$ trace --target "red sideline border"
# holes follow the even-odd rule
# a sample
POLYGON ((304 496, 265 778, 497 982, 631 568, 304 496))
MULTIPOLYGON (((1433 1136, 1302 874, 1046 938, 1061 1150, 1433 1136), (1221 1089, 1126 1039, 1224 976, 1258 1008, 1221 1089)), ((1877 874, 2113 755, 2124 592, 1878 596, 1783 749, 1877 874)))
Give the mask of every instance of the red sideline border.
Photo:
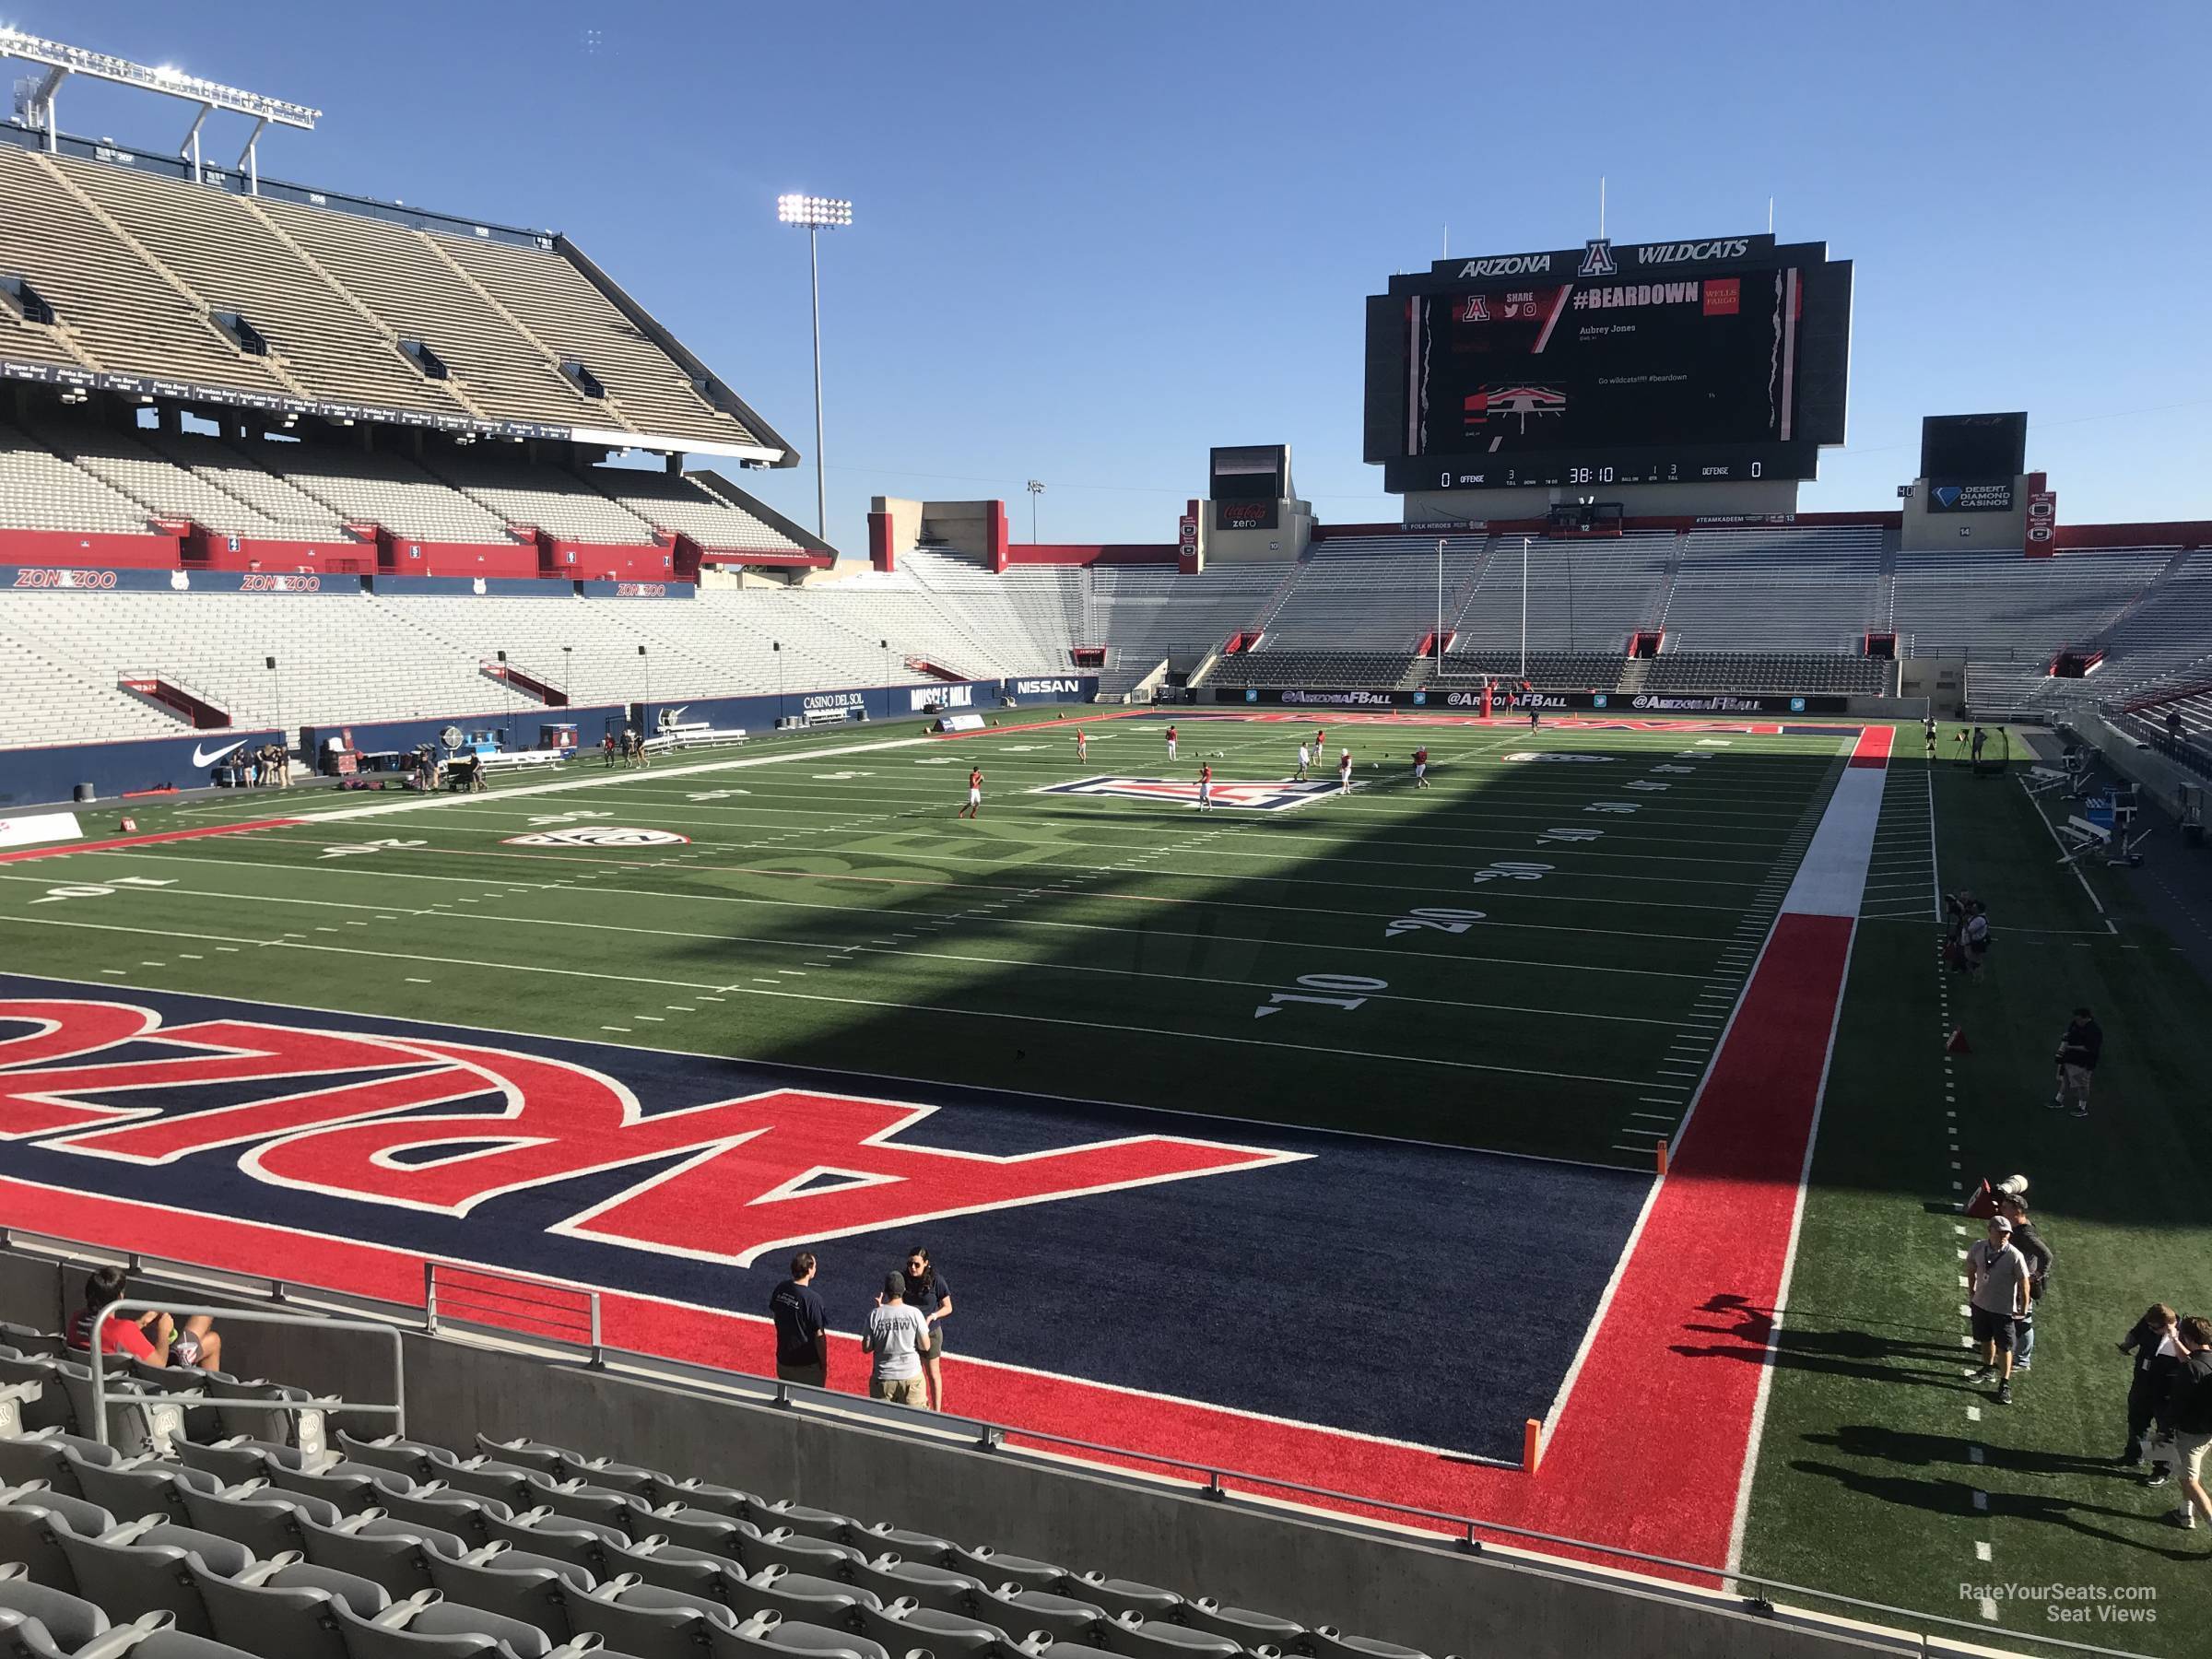
POLYGON ((0 853, 0 863, 18 862, 84 853, 94 853, 143 845, 170 842, 255 830, 296 826, 308 820, 293 818, 280 818, 182 830, 147 833, 95 841, 66 841, 0 853))
MULTIPOLYGON (((1128 1465, 1145 1467, 1146 1453, 1373 1497, 1722 1568, 1757 1423, 1777 1311, 1784 1299, 1806 1173, 1855 927, 1853 918, 1783 912, 1771 930, 1592 1334, 1554 1415, 1537 1473, 1464 1463, 1429 1450, 948 1354, 943 1365, 954 1410, 1053 1434, 1129 1447, 1128 1465)), ((206 1265, 256 1277, 279 1259, 291 1281, 410 1306, 420 1301, 422 1257, 392 1249, 0 1177, 11 1226, 163 1256, 188 1232, 192 1254, 206 1265)), ((772 1330, 766 1319, 606 1289, 601 1301, 607 1346, 760 1374, 772 1374, 772 1330)), ((1886 725, 1861 731, 1850 765, 1885 768, 1894 734, 1886 725)), ((832 1384, 855 1393, 865 1371, 849 1336, 833 1347, 832 1384)), ((1353 1502, 1332 1507, 1402 1522, 1353 1502)))

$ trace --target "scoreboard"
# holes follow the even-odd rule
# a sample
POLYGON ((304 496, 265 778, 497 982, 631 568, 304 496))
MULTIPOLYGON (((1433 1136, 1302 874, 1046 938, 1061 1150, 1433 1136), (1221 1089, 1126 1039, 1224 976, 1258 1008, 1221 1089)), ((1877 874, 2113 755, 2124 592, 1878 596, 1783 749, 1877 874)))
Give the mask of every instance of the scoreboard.
POLYGON ((1771 235, 1617 246, 1601 239, 1575 251, 1440 261, 1426 274, 1393 277, 1389 293, 1368 300, 1364 459, 1382 465, 1390 492, 1813 478, 1819 447, 1843 441, 1853 268, 1818 243, 1776 244, 1771 235))

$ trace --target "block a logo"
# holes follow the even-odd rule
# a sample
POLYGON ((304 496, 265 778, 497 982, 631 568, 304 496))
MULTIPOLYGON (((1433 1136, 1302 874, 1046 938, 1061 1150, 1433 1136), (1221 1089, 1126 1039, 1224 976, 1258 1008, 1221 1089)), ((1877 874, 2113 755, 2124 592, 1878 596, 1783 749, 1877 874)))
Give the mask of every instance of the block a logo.
POLYGON ((1585 252, 1578 269, 1578 275, 1583 276, 1613 276, 1618 275, 1618 266, 1611 250, 1609 239, 1602 238, 1587 241, 1585 252))
MULTIPOLYGON (((1339 792, 1335 781, 1214 782, 1210 803, 1213 806, 1271 812, 1287 810, 1339 792)), ((1030 793, 1070 795, 1113 796, 1180 806, 1194 806, 1199 792, 1196 782, 1106 776, 1045 786, 1030 793)))

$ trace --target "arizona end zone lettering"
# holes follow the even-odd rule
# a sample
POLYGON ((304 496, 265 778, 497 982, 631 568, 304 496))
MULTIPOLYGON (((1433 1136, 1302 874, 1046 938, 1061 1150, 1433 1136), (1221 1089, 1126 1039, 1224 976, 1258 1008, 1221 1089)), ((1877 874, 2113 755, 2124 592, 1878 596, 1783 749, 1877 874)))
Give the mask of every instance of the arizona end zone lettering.
POLYGON ((547 1228, 556 1234, 745 1267, 774 1248, 935 1218, 1292 1161, 1305 1155, 1171 1136, 1141 1135, 1005 1157, 900 1143, 935 1108, 787 1088, 646 1115, 628 1087, 582 1065, 475 1044, 218 1018, 164 1028, 159 1012, 122 1002, 0 999, 0 1020, 32 1028, 0 1041, 0 1140, 35 1141, 41 1150, 152 1166, 235 1147, 238 1168, 262 1182, 371 1204, 459 1217, 500 1195, 648 1161, 662 1167, 632 1185, 547 1228), (200 1105, 196 1088, 261 1082, 296 1086, 244 1103, 200 1105), (100 1059, 102 1050, 152 1041, 174 1051, 159 1058, 100 1059))

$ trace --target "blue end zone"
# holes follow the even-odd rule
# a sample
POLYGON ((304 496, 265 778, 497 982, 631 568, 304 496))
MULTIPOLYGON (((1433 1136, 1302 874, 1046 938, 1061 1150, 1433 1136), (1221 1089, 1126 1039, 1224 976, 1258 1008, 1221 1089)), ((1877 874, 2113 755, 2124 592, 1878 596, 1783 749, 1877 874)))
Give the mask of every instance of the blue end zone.
MULTIPOLYGON (((1624 1245, 1650 1181, 1629 1171, 990 1090, 2 974, 0 998, 112 1002, 159 1010, 166 1028, 211 1019, 453 1041, 584 1065, 634 1089, 645 1115, 784 1088, 934 1107, 885 1143, 1005 1158, 1145 1135, 1300 1154, 1294 1160, 959 1214, 820 1240, 821 1287, 837 1329, 858 1329, 883 1275, 923 1240, 954 1288, 953 1352, 1333 1429, 1517 1461, 1524 1418, 1545 1415, 1624 1245)), ((15 1139, 0 1142, 0 1174, 747 1313, 761 1312, 794 1246, 782 1243, 745 1267, 546 1230, 689 1161, 689 1153, 488 1197, 462 1217, 266 1183, 240 1167, 253 1144, 194 1151, 167 1165, 129 1163, 15 1139)), ((174 1117, 359 1079, 293 1077, 81 1096, 174 1117)), ((173 1058, 182 1051, 153 1035, 56 1065, 173 1058)), ((498 1111, 499 1096, 400 1115, 498 1111)), ((795 1217, 815 1196, 805 1185, 774 1207, 795 1217)), ((0 1011, 0 1045, 34 1030, 0 1011)), ((188 1229, 173 1249, 191 1259, 188 1229)))

